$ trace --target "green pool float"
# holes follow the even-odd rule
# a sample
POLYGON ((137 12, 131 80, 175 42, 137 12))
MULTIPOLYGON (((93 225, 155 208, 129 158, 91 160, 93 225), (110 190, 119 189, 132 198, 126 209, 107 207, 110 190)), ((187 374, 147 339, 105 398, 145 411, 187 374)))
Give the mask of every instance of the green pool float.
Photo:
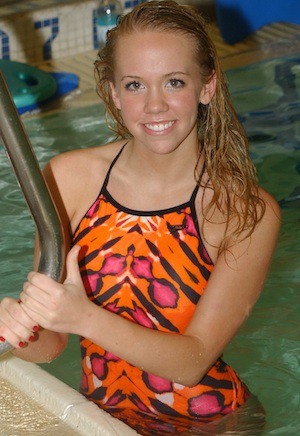
POLYGON ((31 109, 37 107, 40 103, 49 99, 54 96, 57 90, 57 82, 52 75, 36 67, 31 66, 27 64, 13 61, 0 59, 0 68, 5 78, 12 97, 17 108, 22 111, 23 108, 29 108, 31 109))

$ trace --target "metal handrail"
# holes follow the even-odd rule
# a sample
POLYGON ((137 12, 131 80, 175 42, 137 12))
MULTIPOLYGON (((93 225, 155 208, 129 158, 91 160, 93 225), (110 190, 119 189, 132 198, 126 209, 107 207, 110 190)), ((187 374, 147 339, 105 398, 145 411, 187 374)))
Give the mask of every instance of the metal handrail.
MULTIPOLYGON (((40 248, 40 255, 38 271, 58 281, 62 278, 65 256, 66 245, 62 222, 54 204, 28 137, 10 93, 3 74, 0 69, 0 133, 8 156, 10 160, 20 187, 22 191, 36 226, 39 238, 40 248)), ((0 355, 14 348, 7 342, 0 343, 0 355)))

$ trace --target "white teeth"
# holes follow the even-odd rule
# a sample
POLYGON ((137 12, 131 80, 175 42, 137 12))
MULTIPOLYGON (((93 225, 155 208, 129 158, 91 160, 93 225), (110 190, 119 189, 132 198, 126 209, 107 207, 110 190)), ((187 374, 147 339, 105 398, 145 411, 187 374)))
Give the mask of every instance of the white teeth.
POLYGON ((174 123, 174 121, 171 121, 166 123, 150 124, 145 124, 146 127, 151 130, 154 131, 160 132, 165 130, 172 126, 174 123))

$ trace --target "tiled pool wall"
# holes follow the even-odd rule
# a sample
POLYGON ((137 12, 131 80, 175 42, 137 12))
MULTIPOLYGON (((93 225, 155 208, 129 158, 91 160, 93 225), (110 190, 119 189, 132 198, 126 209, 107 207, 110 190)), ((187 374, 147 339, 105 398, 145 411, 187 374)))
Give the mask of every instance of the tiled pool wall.
MULTIPOLYGON (((17 2, 5 2, 5 6, 0 6, 0 58, 10 60, 29 63, 33 65, 52 59, 57 59, 78 54, 90 50, 97 49, 96 18, 96 10, 99 2, 95 0, 24 0, 17 2)), ((143 0, 121 0, 126 13, 143 0)))

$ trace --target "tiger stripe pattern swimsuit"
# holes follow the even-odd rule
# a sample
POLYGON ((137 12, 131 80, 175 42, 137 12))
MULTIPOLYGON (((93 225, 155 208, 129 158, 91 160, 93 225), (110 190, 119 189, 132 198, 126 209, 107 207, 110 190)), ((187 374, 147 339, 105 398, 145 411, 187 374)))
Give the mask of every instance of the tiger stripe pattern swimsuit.
MULTIPOLYGON (((88 298, 98 305, 144 327, 161 331, 183 334, 188 325, 213 269, 213 264, 201 239, 195 207, 195 200, 198 190, 197 185, 189 201, 172 208, 156 211, 138 211, 129 209, 115 201, 107 189, 110 174, 123 149, 123 147, 111 164, 99 195, 81 221, 75 233, 73 243, 81 246, 79 257, 79 267, 88 298)), ((188 387, 172 382, 139 369, 87 339, 82 337, 80 341, 82 357, 82 371, 81 392, 100 407, 145 434, 153 434, 151 428, 157 432, 158 419, 164 431, 170 426, 173 420, 208 422, 226 415, 244 403, 249 394, 248 389, 232 369, 220 357, 195 387, 188 387), (141 417, 147 418, 147 430, 142 428, 141 417)))

